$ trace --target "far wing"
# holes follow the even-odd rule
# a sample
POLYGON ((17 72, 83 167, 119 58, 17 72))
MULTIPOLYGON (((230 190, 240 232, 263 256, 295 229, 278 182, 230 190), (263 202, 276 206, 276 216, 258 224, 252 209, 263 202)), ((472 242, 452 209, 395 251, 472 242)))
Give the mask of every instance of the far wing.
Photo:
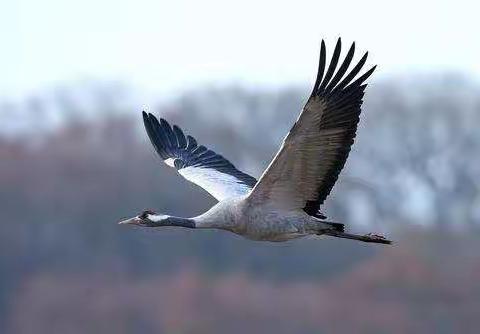
POLYGON ((341 39, 337 43, 325 77, 326 53, 325 44, 322 40, 319 67, 313 91, 309 99, 296 122, 284 140, 282 146, 250 194, 249 199, 256 201, 270 202, 275 205, 287 209, 303 209, 310 215, 320 216, 319 209, 330 192, 344 166, 354 140, 361 110, 362 100, 366 85, 362 83, 373 73, 375 66, 354 81, 353 80, 365 63, 368 52, 364 55, 357 65, 345 76, 354 54, 355 44, 351 46, 343 62, 337 69, 338 62, 341 50, 341 39))
POLYGON ((172 128, 167 121, 163 119, 158 120, 154 115, 143 112, 143 118, 145 127, 148 135, 156 151, 168 166, 176 168, 179 174, 189 181, 196 184, 204 189, 219 201, 231 197, 247 195, 256 183, 256 179, 251 176, 236 169, 233 164, 223 157, 201 145, 199 146, 194 138, 188 135, 186 137, 183 132, 176 124, 172 128))

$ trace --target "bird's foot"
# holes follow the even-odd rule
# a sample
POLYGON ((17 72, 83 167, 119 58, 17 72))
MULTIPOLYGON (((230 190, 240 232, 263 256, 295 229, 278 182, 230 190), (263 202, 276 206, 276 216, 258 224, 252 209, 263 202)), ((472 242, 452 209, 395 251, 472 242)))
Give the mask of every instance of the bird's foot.
POLYGON ((372 233, 368 233, 364 235, 364 237, 369 239, 374 242, 375 241, 380 242, 384 241, 385 242, 391 242, 384 237, 384 236, 372 233))

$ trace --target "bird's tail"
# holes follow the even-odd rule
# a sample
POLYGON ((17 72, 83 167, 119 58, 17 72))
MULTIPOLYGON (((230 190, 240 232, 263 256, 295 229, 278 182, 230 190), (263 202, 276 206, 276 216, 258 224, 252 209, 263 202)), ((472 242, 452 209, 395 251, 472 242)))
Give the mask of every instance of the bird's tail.
POLYGON ((333 236, 333 237, 349 239, 357 240, 365 242, 374 243, 388 244, 392 244, 392 241, 389 240, 384 237, 379 235, 373 234, 360 235, 347 233, 338 231, 335 231, 331 230, 333 231, 327 231, 323 234, 326 235, 333 236))
POLYGON ((339 223, 323 221, 323 223, 327 224, 332 227, 332 228, 335 232, 339 232, 343 233, 345 230, 345 225, 341 223, 339 223))

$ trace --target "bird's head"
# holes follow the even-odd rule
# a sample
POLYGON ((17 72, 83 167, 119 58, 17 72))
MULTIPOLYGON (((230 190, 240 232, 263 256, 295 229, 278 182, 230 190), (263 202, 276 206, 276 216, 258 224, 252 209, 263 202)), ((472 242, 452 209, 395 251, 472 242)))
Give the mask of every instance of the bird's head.
POLYGON ((169 216, 165 215, 160 215, 155 212, 151 210, 144 210, 138 215, 132 218, 120 221, 118 224, 126 224, 139 226, 146 227, 150 227, 161 226, 163 221, 167 220, 169 216))

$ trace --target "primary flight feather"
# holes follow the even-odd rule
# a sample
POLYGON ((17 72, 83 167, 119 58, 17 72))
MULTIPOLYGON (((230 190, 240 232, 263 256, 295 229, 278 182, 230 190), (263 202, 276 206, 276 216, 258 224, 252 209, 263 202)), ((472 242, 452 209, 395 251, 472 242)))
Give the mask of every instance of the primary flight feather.
POLYGON ((369 242, 389 244, 389 240, 374 234, 358 235, 345 232, 343 224, 327 221, 319 209, 329 194, 345 164, 355 138, 366 86, 365 82, 374 71, 375 66, 359 75, 367 59, 368 52, 349 70, 355 51, 355 42, 351 45, 343 61, 339 63, 341 52, 341 41, 339 37, 327 69, 326 45, 322 40, 317 76, 311 95, 292 128, 283 141, 282 146, 259 180, 241 171, 225 158, 197 142, 192 136, 186 134, 176 125, 171 126, 165 119, 158 120, 154 115, 143 112, 144 124, 149 138, 158 154, 167 165, 176 169, 181 176, 203 188, 220 202, 202 215, 190 218, 184 218, 158 214, 152 211, 145 211, 137 216, 119 223, 151 227, 176 226, 191 228, 213 228, 231 231, 253 240, 272 241, 282 241, 309 235, 326 235, 369 242))

